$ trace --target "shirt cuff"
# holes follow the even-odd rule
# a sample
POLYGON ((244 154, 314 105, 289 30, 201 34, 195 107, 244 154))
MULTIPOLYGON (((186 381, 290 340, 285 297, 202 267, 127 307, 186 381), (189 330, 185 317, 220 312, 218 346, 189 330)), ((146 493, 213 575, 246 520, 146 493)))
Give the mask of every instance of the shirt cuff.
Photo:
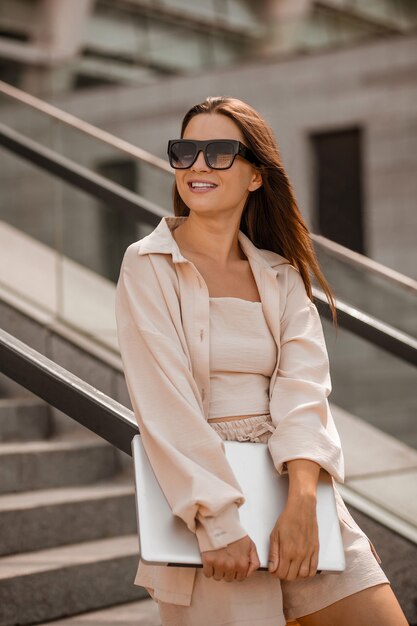
POLYGON ((237 504, 233 504, 215 516, 210 516, 204 517, 197 513, 196 518, 196 536, 198 541, 200 552, 215 550, 226 547, 227 545, 244 537, 248 534, 245 528, 241 525, 238 508, 237 504))

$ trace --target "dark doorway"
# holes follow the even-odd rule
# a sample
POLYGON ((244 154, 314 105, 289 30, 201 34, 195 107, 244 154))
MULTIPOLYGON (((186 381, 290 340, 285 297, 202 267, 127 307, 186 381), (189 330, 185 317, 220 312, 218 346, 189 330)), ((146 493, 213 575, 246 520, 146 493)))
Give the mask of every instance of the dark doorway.
MULTIPOLYGON (((120 269, 120 265, 123 254, 129 244, 137 239, 137 223, 134 217, 130 217, 123 212, 106 205, 101 205, 100 214, 102 263, 103 273, 105 277, 116 283, 120 269)), ((138 169, 137 164, 134 160, 126 159, 115 159, 105 161, 97 164, 96 170, 102 175, 131 191, 137 191, 138 183, 138 169)))
POLYGON ((357 252, 365 254, 362 178, 362 129, 356 127, 339 131, 312 133, 311 138, 314 155, 314 177, 315 191, 314 214, 314 231, 357 252))

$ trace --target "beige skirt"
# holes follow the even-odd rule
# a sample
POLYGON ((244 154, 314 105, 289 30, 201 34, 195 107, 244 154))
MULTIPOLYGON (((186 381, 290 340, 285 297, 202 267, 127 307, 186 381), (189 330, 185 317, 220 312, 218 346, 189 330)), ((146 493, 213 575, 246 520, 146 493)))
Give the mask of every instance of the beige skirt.
MULTIPOLYGON (((371 586, 390 582, 380 566, 381 560, 370 540, 353 519, 333 481, 346 559, 346 569, 340 573, 323 573, 311 578, 288 581, 281 580, 264 571, 257 571, 243 581, 228 582, 205 577, 201 568, 197 568, 191 605, 185 606, 158 601, 158 605, 162 626, 215 626, 239 626, 246 624, 253 626, 284 626, 291 621, 322 609, 339 600, 371 586)), ((209 422, 223 440, 267 442, 274 429, 270 413, 237 420, 222 422, 209 422)))

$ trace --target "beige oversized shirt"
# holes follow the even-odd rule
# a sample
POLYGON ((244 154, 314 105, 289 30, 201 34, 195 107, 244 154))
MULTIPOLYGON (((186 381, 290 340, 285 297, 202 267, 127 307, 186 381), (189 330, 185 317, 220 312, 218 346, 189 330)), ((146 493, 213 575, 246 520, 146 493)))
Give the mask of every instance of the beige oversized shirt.
MULTIPOLYGON (((130 399, 149 460, 174 514, 180 517, 196 535, 201 551, 221 548, 247 534, 240 522, 238 508, 246 501, 224 453, 224 443, 207 421, 210 395, 209 340, 209 293, 205 281, 193 263, 184 257, 170 232, 188 217, 165 216, 150 234, 131 244, 125 252, 116 291, 116 316, 119 345, 130 399)), ((265 318, 277 344, 278 358, 269 386, 270 413, 275 429, 268 442, 268 447, 277 471, 282 474, 287 472, 286 461, 301 458, 314 461, 330 473, 336 481, 344 483, 344 460, 340 440, 328 403, 331 386, 328 357, 320 318, 316 307, 309 298, 299 271, 278 253, 256 247, 243 232, 238 232, 239 243, 249 262, 260 295, 265 318)), ((134 583, 152 589, 156 600, 190 606, 196 568, 149 565, 140 559, 134 583)))

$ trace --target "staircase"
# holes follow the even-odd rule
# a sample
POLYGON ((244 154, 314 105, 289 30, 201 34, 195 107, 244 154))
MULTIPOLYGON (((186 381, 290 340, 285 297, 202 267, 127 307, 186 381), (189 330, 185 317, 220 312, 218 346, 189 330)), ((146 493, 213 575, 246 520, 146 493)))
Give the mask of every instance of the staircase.
MULTIPOLYGON (((0 385, 0 440, 0 626, 11 626, 36 624, 86 626, 93 624, 117 624, 121 626, 161 626, 157 606, 143 587, 133 585, 139 554, 136 523, 133 464, 121 465, 116 448, 101 438, 71 420, 71 427, 59 431, 48 404, 2 377, 0 385), (6 381, 6 391, 1 387, 6 381)), ((298 622, 292 620, 287 626, 297 626, 298 622)))
MULTIPOLYGON (((133 477, 129 465, 121 466, 115 447, 79 425, 57 433, 49 405, 26 392, 25 396, 1 397, 0 405, 0 626, 37 624, 70 616, 109 607, 119 623, 149 626, 158 626, 159 622, 156 606, 144 588, 133 585, 139 554, 136 525, 133 477)), ((85 623, 78 616, 77 624, 85 623)))

